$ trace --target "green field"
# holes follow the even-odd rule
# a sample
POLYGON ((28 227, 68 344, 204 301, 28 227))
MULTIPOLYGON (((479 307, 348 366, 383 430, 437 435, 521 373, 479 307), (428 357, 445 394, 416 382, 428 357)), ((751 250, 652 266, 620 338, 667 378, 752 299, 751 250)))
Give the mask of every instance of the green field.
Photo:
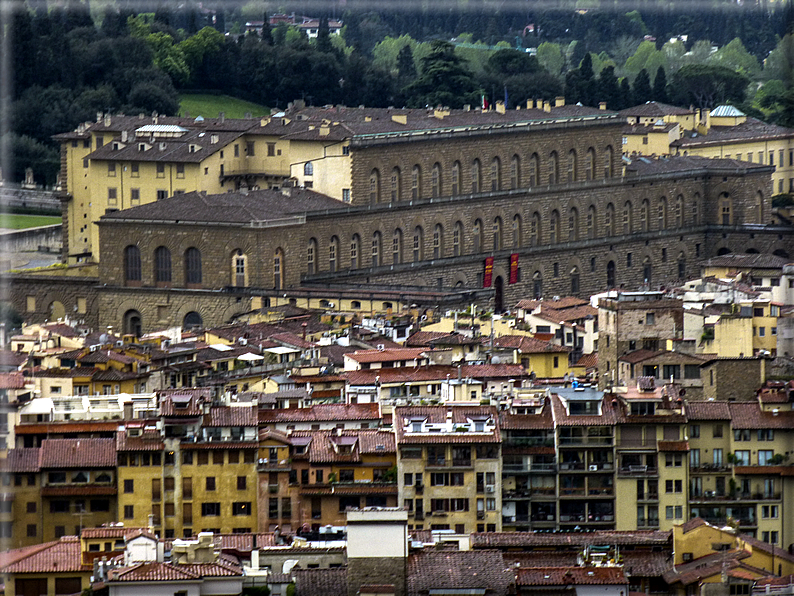
POLYGON ((224 112, 227 118, 243 118, 248 112, 254 117, 261 117, 269 114, 270 108, 225 95, 199 94, 183 94, 180 98, 180 115, 188 114, 194 118, 200 115, 206 118, 216 118, 220 112, 224 112))
POLYGON ((61 217, 53 216, 25 215, 21 214, 0 214, 0 228, 11 229, 22 229, 62 223, 61 217))

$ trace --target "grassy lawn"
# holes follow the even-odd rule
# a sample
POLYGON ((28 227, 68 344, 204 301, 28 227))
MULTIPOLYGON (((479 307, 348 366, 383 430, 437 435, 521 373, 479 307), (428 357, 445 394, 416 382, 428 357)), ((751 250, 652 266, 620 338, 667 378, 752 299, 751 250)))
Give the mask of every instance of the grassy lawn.
POLYGON ((183 94, 180 99, 180 115, 187 113, 194 118, 201 114, 204 118, 216 118, 220 112, 224 112, 227 118, 243 118, 246 113, 250 113, 254 117, 259 117, 269 114, 269 108, 250 102, 224 95, 198 94, 183 94))
POLYGON ((62 223, 61 217, 53 216, 27 215, 19 214, 0 214, 0 228, 13 229, 22 229, 62 223))

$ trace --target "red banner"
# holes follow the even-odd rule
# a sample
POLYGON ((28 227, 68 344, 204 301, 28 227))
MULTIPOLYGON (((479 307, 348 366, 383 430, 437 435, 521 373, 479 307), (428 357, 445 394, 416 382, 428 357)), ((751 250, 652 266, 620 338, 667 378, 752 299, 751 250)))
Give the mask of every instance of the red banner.
POLYGON ((518 282, 518 268, 519 256, 516 252, 510 255, 509 270, 509 284, 514 284, 518 282))
POLYGON ((491 287, 492 283, 494 257, 487 257, 485 260, 484 276, 483 281, 483 287, 487 288, 491 287))

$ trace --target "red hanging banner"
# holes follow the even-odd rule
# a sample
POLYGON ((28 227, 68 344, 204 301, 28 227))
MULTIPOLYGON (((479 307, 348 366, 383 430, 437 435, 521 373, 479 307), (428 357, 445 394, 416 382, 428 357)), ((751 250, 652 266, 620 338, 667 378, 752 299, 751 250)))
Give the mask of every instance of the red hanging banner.
POLYGON ((509 284, 514 284, 518 282, 518 268, 519 256, 516 252, 510 255, 509 268, 509 284))
POLYGON ((483 283, 483 287, 487 288, 491 287, 492 283, 494 257, 487 257, 485 260, 484 274, 483 283))

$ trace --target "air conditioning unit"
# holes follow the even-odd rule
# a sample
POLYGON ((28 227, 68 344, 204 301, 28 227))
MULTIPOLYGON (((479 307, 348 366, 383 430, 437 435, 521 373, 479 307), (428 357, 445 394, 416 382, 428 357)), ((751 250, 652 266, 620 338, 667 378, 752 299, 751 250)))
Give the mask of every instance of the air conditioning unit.
POLYGON ((258 461, 259 465, 264 465, 268 463, 268 461, 267 459, 259 458, 260 459, 258 461))
POLYGON ((487 493, 491 493, 495 492, 495 486, 493 485, 486 485, 485 488, 485 492, 487 493))
POLYGON ((598 471, 598 465, 594 464, 590 465, 589 466, 589 471, 593 472, 594 471, 598 471))
POLYGON ((715 495, 715 491, 711 490, 707 491, 704 491, 704 495, 707 497, 714 497, 715 495))

